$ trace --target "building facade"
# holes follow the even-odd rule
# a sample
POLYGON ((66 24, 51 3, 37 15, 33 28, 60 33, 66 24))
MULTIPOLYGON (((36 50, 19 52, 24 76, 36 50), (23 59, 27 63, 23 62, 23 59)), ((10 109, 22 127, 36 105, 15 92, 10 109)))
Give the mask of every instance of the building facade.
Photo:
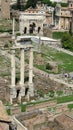
POLYGON ((70 27, 73 34, 73 0, 70 0, 68 1, 69 5, 69 9, 71 13, 72 17, 71 22, 71 26, 70 27))
MULTIPOLYGON (((70 27, 72 23, 72 13, 71 10, 69 8, 70 5, 68 7, 61 7, 60 4, 57 4, 55 8, 55 29, 57 29, 57 30, 62 30, 62 31, 69 31, 70 27)), ((69 3, 70 4, 70 3, 69 3)))

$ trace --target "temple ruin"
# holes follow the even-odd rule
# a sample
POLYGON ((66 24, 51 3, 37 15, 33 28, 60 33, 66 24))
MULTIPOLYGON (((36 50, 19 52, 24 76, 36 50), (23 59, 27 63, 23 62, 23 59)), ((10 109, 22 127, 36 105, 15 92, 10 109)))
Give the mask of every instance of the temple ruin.
POLYGON ((28 99, 29 101, 29 97, 33 97, 34 96, 34 92, 33 79, 33 47, 31 43, 31 39, 27 37, 25 39, 23 36, 19 36, 15 41, 15 45, 11 48, 11 79, 10 94, 10 103, 12 104, 14 97, 15 99, 17 94, 16 90, 16 86, 15 81, 16 77, 15 70, 16 70, 15 63, 15 53, 16 49, 20 49, 20 58, 21 56, 20 61, 20 81, 19 88, 18 101, 21 102, 21 99, 24 95, 25 97, 25 86, 24 82, 25 72, 25 50, 29 50, 30 55, 29 58, 29 88, 28 95, 28 99))

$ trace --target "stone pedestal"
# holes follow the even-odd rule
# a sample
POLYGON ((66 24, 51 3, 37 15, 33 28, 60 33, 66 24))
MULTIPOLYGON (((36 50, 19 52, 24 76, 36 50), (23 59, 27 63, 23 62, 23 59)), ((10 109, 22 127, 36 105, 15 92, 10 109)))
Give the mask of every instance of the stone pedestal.
POLYGON ((33 49, 31 47, 30 52, 29 65, 29 93, 30 97, 33 97, 34 96, 34 92, 33 81, 33 49))

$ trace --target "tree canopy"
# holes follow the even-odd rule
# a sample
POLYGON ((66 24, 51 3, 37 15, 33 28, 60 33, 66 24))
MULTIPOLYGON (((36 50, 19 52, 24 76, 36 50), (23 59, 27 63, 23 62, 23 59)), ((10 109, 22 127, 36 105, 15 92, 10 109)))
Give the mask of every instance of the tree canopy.
MULTIPOLYGON (((31 6, 33 8, 37 7, 36 6, 36 4, 38 1, 42 1, 40 2, 43 3, 53 7, 55 7, 57 3, 56 2, 52 2, 49 0, 28 0, 26 6, 26 8, 29 8, 31 6)), ((69 5, 65 3, 61 3, 61 6, 65 7, 65 6, 69 5)))
POLYGON ((31 6, 33 8, 37 7, 36 6, 36 4, 38 0, 28 0, 26 6, 26 8, 29 8, 31 6))
POLYGON ((62 46, 63 48, 68 49, 73 51, 73 38, 69 33, 65 33, 62 38, 61 40, 62 46))

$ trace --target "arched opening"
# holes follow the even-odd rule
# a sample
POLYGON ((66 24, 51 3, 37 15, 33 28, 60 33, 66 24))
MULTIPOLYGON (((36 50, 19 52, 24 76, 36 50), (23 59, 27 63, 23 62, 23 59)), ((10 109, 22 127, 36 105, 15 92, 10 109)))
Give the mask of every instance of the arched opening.
POLYGON ((38 33, 40 33, 41 28, 39 26, 38 29, 38 33))
POLYGON ((29 28, 29 32, 30 34, 34 32, 33 31, 32 24, 30 24, 29 28))
POLYGON ((27 32, 27 27, 25 27, 24 30, 24 34, 28 33, 27 32))
POLYGON ((20 89, 17 89, 16 99, 17 98, 19 97, 20 89))
POLYGON ((34 30, 36 26, 36 25, 33 21, 33 25, 32 23, 34 30))
POLYGON ((25 91, 25 95, 27 95, 29 88, 26 88, 25 91))
POLYGON ((34 32, 35 30, 36 25, 33 21, 33 23, 29 25, 29 32, 30 34, 34 32))

